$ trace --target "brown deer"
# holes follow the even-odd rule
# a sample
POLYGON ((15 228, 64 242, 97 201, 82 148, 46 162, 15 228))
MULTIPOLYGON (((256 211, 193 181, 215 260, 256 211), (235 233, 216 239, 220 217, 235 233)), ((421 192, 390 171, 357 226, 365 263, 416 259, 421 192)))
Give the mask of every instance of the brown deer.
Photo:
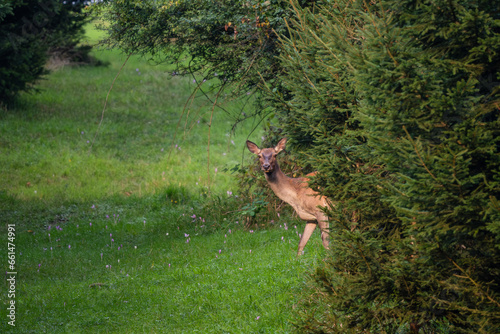
MULTIPOLYGON (((320 227, 323 246, 328 250, 329 240, 328 229, 329 227, 328 218, 320 207, 329 207, 326 197, 320 195, 309 187, 307 177, 291 178, 287 176, 281 171, 276 158, 279 152, 285 149, 287 139, 283 137, 274 148, 265 148, 261 149, 254 143, 247 140, 246 144, 249 150, 253 153, 259 156, 261 168, 264 171, 266 179, 271 188, 278 197, 292 206, 300 218, 307 222, 305 229, 299 243, 297 256, 301 255, 305 246, 317 225, 320 227)), ((306 176, 313 176, 315 173, 311 173, 306 176)))

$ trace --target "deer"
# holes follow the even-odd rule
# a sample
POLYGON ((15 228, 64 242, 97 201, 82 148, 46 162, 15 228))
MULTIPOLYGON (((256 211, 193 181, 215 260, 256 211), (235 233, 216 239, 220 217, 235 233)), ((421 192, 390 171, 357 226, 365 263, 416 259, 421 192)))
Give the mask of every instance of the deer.
POLYGON ((312 189, 308 186, 309 177, 315 176, 316 172, 308 174, 304 177, 292 178, 285 175, 281 170, 276 158, 279 153, 285 149, 287 138, 282 138, 274 148, 265 148, 261 149, 254 143, 248 140, 246 142, 249 151, 259 157, 260 166, 270 187, 278 198, 284 201, 293 207, 300 219, 306 221, 306 225, 298 246, 297 256, 303 255, 303 250, 318 224, 321 231, 322 242, 325 249, 329 249, 329 236, 328 232, 329 226, 328 217, 321 208, 329 208, 328 199, 312 189))

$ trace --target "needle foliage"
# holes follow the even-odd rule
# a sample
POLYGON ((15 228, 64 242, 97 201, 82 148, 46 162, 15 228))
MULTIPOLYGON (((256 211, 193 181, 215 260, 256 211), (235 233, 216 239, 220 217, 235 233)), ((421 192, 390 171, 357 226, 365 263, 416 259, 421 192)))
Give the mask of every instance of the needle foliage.
POLYGON ((268 94, 275 105, 276 116, 296 150, 301 152, 303 161, 319 171, 313 185, 332 200, 332 254, 312 276, 313 298, 305 298, 296 324, 299 331, 317 333, 344 332, 402 333, 413 332, 494 333, 500 326, 500 205, 500 121, 500 18, 498 1, 387 1, 357 2, 339 0, 326 3, 316 12, 293 5, 296 17, 289 22, 290 37, 282 39, 281 63, 288 73, 280 78, 288 94, 268 94))

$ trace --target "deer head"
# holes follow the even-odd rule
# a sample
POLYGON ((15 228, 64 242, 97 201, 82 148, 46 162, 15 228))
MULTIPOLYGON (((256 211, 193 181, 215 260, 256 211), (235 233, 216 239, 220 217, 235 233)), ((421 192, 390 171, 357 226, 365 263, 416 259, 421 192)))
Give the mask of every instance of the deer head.
POLYGON ((265 148, 261 149, 254 143, 248 140, 246 143, 249 151, 259 156, 260 164, 261 164, 261 168, 264 172, 269 174, 273 172, 277 169, 279 169, 276 159, 277 154, 285 149, 285 145, 288 138, 282 138, 274 148, 265 148))

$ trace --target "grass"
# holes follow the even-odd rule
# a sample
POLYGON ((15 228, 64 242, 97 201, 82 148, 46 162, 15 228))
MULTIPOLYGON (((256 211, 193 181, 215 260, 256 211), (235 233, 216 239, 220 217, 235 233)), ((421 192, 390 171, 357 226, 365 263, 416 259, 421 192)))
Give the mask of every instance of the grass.
MULTIPOLYGON (((107 67, 66 67, 51 74, 40 85, 41 93, 22 96, 17 104, 1 111, 0 120, 0 233, 5 254, 8 240, 7 223, 15 226, 15 247, 16 297, 8 297, 7 284, 0 294, 0 333, 7 333, 284 333, 292 331, 293 306, 305 280, 304 274, 323 254, 319 236, 312 237, 301 260, 295 260, 299 229, 304 229, 289 217, 281 217, 274 227, 252 231, 244 228, 237 214, 224 214, 235 209, 235 183, 231 175, 222 171, 241 162, 245 139, 255 125, 248 124, 231 133, 232 118, 216 108, 211 131, 210 164, 207 168, 207 140, 211 106, 203 97, 197 95, 188 111, 182 112, 195 86, 190 79, 171 75, 171 69, 134 56, 124 67, 111 92, 102 123, 92 149, 91 144, 98 129, 106 94, 125 57, 115 50, 95 50, 94 56, 111 64, 107 67), (8 326, 7 307, 12 299, 16 302, 16 327, 8 326)), ((226 107, 238 113, 243 107, 237 103, 230 103, 226 107)), ((88 38, 93 42, 99 34, 90 27, 88 38)), ((7 257, 3 256, 5 271, 9 271, 7 257)))

